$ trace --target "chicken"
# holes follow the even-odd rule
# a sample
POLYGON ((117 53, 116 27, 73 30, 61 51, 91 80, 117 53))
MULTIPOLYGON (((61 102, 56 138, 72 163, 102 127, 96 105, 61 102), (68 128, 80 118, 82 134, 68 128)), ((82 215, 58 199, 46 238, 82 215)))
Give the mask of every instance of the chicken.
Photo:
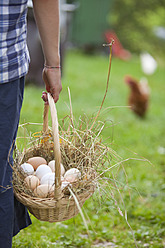
POLYGON ((152 75, 155 71, 157 67, 157 63, 156 61, 150 54, 146 53, 142 53, 140 56, 141 66, 143 72, 147 75, 152 75))
POLYGON ((112 49, 113 53, 113 55, 123 60, 129 60, 131 58, 131 54, 128 50, 124 49, 116 33, 112 30, 107 30, 104 35, 105 35, 105 39, 107 43, 110 43, 113 38, 114 42, 112 49))
POLYGON ((130 76, 125 76, 125 81, 128 85, 130 88, 130 94, 128 99, 128 103, 132 111, 140 117, 144 117, 148 108, 149 101, 150 89, 148 85, 148 82, 146 78, 142 78, 139 83, 136 79, 135 79, 130 76))

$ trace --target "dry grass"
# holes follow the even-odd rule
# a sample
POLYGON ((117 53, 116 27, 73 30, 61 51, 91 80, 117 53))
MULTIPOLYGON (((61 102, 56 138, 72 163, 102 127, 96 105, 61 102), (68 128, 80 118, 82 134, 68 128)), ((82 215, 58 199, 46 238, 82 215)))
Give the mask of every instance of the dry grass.
MULTIPOLYGON (((122 165, 119 156, 109 147, 102 141, 101 133, 105 127, 105 123, 97 120, 101 110, 107 93, 111 67, 112 43, 110 46, 110 53, 109 68, 106 89, 100 108, 96 116, 90 119, 85 116, 79 119, 78 123, 75 124, 72 109, 71 98, 69 89, 68 88, 70 104, 70 115, 65 117, 62 121, 59 127, 61 161, 65 169, 76 168, 80 170, 81 174, 81 178, 75 182, 67 186, 62 193, 62 197, 66 199, 66 197, 75 199, 75 195, 80 198, 84 195, 86 199, 91 196, 96 188, 105 192, 104 188, 108 189, 108 184, 113 184, 113 187, 117 187, 114 176, 109 180, 103 175, 108 172, 113 168, 122 165), (111 166, 112 160, 114 165, 111 166), (114 164, 114 160, 118 162, 114 164)), ((19 196, 27 198, 28 206, 30 205, 29 200, 31 197, 33 202, 37 199, 33 192, 24 181, 26 174, 20 169, 20 165, 25 162, 30 158, 36 156, 40 156, 46 159, 47 163, 55 158, 54 155, 54 146, 52 129, 50 128, 46 131, 41 131, 39 135, 34 134, 29 137, 24 137, 25 140, 30 138, 26 145, 23 152, 21 154, 16 148, 16 153, 13 170, 13 185, 15 193, 20 200, 19 196)), ((110 187, 110 195, 113 197, 112 189, 110 187)), ((26 124, 23 125, 25 135, 27 132, 25 130, 26 124)), ((49 200, 44 200, 50 202, 51 197, 48 193, 49 200)), ((82 206, 85 201, 79 204, 82 206)), ((22 202, 26 205, 26 200, 22 202)))

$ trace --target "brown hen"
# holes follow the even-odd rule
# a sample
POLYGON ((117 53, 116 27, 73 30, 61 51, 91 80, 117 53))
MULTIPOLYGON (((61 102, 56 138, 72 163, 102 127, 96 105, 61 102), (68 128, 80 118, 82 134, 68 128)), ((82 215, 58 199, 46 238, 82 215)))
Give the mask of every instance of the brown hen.
POLYGON ((125 81, 128 85, 130 89, 130 94, 128 100, 128 104, 133 112, 140 117, 145 117, 145 115, 147 111, 149 103, 149 99, 150 91, 148 84, 147 79, 143 79, 139 82, 135 79, 130 76, 125 76, 125 81))

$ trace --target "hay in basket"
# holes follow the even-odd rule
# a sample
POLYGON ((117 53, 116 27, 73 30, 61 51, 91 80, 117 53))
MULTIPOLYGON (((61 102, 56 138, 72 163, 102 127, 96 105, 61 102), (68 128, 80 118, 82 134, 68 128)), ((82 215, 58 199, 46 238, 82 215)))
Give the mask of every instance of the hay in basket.
MULTIPOLYGON (((45 105, 44 108, 43 129, 42 134, 39 138, 35 138, 23 152, 16 151, 17 154, 14 161, 13 172, 13 187, 16 198, 27 207, 30 212, 38 219, 42 221, 55 222, 63 221, 71 218, 81 212, 81 208, 87 199, 93 195, 97 186, 97 182, 99 175, 99 173, 105 165, 109 164, 111 160, 111 156, 109 148, 104 145, 99 135, 101 132, 104 125, 97 124, 96 120, 100 112, 102 105, 101 106, 98 113, 93 122, 89 128, 89 123, 82 120, 77 128, 73 125, 72 110, 69 119, 69 123, 67 129, 65 124, 59 127, 56 108, 53 99, 49 93, 48 98, 49 105, 45 105), (28 161, 28 159, 37 156, 43 157, 48 163, 52 160, 55 160, 55 179, 53 187, 44 198, 38 197, 36 193, 29 187, 25 181, 26 173, 21 168, 22 164, 28 161), (62 188, 61 185, 61 161, 66 171, 71 168, 77 168, 80 172, 80 176, 76 181, 68 183, 66 187, 62 188), (50 108, 52 123, 52 129, 48 128, 48 116, 49 106, 50 108)), ((110 47, 110 58, 109 71, 110 73, 111 59, 111 45, 110 47)), ((108 76, 106 92, 107 92, 109 77, 109 72, 108 76)), ((105 92, 102 104, 103 104, 106 94, 105 92)))

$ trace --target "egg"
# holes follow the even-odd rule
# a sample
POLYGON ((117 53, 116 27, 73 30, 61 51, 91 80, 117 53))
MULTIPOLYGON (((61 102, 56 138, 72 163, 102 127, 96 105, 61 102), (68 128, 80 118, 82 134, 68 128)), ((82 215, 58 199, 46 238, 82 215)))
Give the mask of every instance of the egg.
POLYGON ((28 163, 23 163, 21 166, 21 167, 26 174, 31 175, 34 173, 34 169, 32 165, 28 163))
POLYGON ((37 156, 35 157, 29 158, 27 162, 28 163, 32 165, 35 171, 37 169, 38 167, 39 166, 42 164, 47 164, 47 162, 44 158, 37 156))
POLYGON ((62 190, 69 185, 70 182, 64 181, 62 181, 61 186, 61 190, 62 190))
POLYGON ((30 189, 31 188, 33 191, 40 183, 38 177, 37 177, 33 175, 30 175, 26 177, 24 181, 26 182, 30 189))
MULTIPOLYGON (((53 185, 55 182, 55 173, 51 172, 52 173, 48 173, 41 178, 40 183, 43 184, 53 185)), ((62 177, 61 175, 61 181, 65 180, 64 179, 63 175, 62 177)))
POLYGON ((48 173, 51 173, 52 172, 50 167, 48 165, 44 164, 43 164, 39 166, 36 171, 35 175, 41 180, 42 177, 48 173))
POLYGON ((48 173, 41 178, 41 185, 44 184, 53 185, 55 182, 55 173, 51 172, 49 173, 48 173))
POLYGON ((42 184, 44 185, 39 185, 39 186, 35 188, 34 193, 35 195, 42 198, 51 197, 54 195, 54 186, 46 185, 48 184, 42 184))
MULTIPOLYGON (((51 169, 53 173, 54 171, 55 173, 55 160, 53 160, 49 162, 48 165, 51 169)), ((65 169, 62 163, 60 164, 61 168, 61 175, 64 175, 65 171, 65 169)))
POLYGON ((72 168, 68 170, 67 170, 65 174, 64 175, 64 179, 69 182, 73 182, 77 180, 81 177, 81 172, 76 168, 72 168))

